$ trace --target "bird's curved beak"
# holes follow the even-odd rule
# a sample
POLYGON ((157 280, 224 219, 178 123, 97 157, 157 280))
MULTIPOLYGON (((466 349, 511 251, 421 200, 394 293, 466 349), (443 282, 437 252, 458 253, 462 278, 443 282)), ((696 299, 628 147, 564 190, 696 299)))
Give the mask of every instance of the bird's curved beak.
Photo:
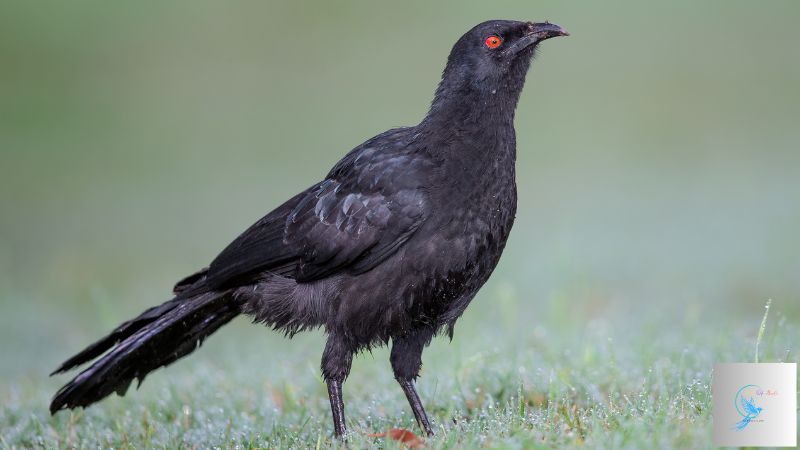
POLYGON ((550 38, 564 36, 569 36, 569 33, 559 25, 544 22, 542 23, 528 23, 528 28, 524 36, 516 42, 513 46, 506 50, 506 54, 513 55, 524 49, 550 38))

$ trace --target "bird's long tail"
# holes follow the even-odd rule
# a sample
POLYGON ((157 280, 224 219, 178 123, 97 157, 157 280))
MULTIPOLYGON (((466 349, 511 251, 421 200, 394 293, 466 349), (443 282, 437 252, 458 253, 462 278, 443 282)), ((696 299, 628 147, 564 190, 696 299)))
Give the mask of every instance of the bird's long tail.
POLYGON ((51 402, 50 411, 54 413, 61 409, 90 405, 114 392, 123 395, 134 378, 141 384, 147 374, 157 368, 165 366, 190 353, 207 337, 240 313, 240 306, 230 295, 213 292, 206 292, 190 298, 177 297, 158 306, 149 309, 139 316, 119 326, 107 336, 94 343, 62 364, 54 373, 63 372, 108 352, 59 390, 51 402))

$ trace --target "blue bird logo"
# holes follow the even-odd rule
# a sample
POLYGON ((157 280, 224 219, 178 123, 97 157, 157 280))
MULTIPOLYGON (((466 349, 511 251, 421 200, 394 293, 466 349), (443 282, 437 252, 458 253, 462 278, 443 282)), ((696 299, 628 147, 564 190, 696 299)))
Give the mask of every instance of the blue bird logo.
POLYGON ((734 401, 734 405, 737 411, 743 418, 735 424, 736 431, 742 431, 751 423, 754 418, 758 417, 763 410, 763 408, 756 405, 752 393, 762 391, 757 385, 745 385, 737 391, 734 401), (748 399, 746 394, 750 394, 748 399))

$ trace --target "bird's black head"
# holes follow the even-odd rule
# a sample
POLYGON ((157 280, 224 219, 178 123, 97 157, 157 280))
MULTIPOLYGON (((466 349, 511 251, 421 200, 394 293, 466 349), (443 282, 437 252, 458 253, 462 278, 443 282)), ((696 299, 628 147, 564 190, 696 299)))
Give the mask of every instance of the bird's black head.
POLYGON ((546 22, 539 23, 504 20, 491 20, 480 24, 471 29, 456 42, 450 54, 431 111, 436 109, 438 104, 448 104, 448 98, 456 96, 461 98, 465 95, 474 96, 500 96, 499 100, 512 103, 514 108, 524 83, 525 77, 538 44, 549 38, 569 35, 564 29, 557 25, 546 22))

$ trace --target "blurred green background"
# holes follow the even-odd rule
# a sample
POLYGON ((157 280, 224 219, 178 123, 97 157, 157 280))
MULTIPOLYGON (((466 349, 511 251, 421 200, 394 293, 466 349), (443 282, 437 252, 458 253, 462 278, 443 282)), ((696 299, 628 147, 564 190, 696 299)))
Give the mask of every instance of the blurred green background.
MULTIPOLYGON (((775 322, 794 329, 800 319, 800 8, 797 1, 716 1, 696 2, 274 2, 115 2, 3 1, 0 10, 0 395, 24 386, 41 390, 44 401, 64 378, 48 381, 45 375, 65 357, 144 308, 168 299, 173 282, 207 264, 239 232, 285 199, 318 180, 347 150, 390 127, 416 124, 425 114, 452 43, 473 24, 492 18, 550 20, 565 27, 573 36, 543 43, 517 110, 519 210, 516 225, 500 266, 456 327, 456 341, 437 340, 432 351, 441 367, 489 348, 504 352, 535 352, 528 343, 546 334, 545 345, 593 330, 624 348, 637 341, 696 335, 674 346, 696 349, 738 337, 747 343, 755 335, 765 300, 772 297, 775 322), (624 334, 635 323, 637 334, 624 334)), ((286 344, 278 334, 251 326, 242 318, 218 334, 192 359, 235 363, 239 358, 291 361, 277 377, 312 377, 322 348, 320 332, 286 344)), ((772 358, 797 361, 796 349, 781 341, 774 345, 772 358)), ((753 355, 750 347, 724 349, 718 359, 753 355)), ((388 371, 384 353, 375 353, 375 370, 388 371)), ((157 385, 170 378, 166 369, 147 382, 157 385)))

